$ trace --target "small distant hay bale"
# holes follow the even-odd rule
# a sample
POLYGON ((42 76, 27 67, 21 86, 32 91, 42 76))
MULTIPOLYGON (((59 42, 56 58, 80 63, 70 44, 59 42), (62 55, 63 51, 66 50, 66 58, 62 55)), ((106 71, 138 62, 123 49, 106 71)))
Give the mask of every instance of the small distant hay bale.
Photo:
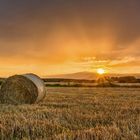
POLYGON ((43 81, 37 76, 33 74, 28 74, 24 75, 15 75, 10 77, 2 84, 0 92, 0 103, 9 104, 32 104, 38 102, 44 98, 45 96, 45 86, 43 84, 43 81), (40 87, 38 86, 42 86, 43 88, 41 92, 39 89, 40 87), (43 85, 37 85, 37 82, 42 84, 43 85))

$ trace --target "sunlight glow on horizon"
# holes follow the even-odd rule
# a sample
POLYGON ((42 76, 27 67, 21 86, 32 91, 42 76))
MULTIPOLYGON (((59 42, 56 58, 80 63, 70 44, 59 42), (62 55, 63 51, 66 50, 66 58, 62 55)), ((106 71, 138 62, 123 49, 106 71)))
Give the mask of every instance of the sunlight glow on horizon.
POLYGON ((97 73, 100 75, 102 75, 106 73, 106 70, 102 68, 98 68, 100 69, 97 69, 97 73))

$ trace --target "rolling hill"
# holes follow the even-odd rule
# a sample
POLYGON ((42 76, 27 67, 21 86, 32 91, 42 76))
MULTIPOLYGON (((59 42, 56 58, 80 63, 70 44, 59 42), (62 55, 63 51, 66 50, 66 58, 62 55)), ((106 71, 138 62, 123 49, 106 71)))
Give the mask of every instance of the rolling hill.
MULTIPOLYGON (((91 72, 79 72, 75 73, 66 74, 54 75, 49 75, 45 77, 48 78, 57 78, 72 79, 85 79, 90 80, 94 80, 99 76, 95 73, 91 72)), ((140 74, 106 74, 111 77, 115 77, 130 76, 135 76, 136 78, 140 78, 140 74)))

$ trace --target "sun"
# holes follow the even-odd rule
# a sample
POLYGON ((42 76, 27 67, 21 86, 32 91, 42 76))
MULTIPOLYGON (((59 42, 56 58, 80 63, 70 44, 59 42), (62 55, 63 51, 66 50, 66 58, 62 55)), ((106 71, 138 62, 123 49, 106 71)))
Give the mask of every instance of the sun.
POLYGON ((105 74, 105 69, 101 68, 99 68, 98 70, 97 68, 97 72, 100 76, 101 75, 105 74))

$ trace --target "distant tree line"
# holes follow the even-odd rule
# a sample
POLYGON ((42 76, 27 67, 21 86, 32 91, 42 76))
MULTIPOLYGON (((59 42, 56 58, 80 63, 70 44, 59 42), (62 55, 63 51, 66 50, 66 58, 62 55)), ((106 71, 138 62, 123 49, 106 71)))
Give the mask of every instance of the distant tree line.
POLYGON ((71 82, 84 83, 95 83, 96 81, 97 80, 93 80, 79 79, 70 79, 56 78, 43 78, 43 81, 46 82, 71 82))
POLYGON ((119 83, 140 83, 140 79, 138 79, 134 76, 126 76, 122 77, 111 77, 111 80, 114 81, 118 82, 119 83))
MULTIPOLYGON (((65 83, 69 83, 71 86, 71 83, 75 83, 77 87, 78 86, 79 86, 80 83, 94 83, 99 82, 100 84, 100 80, 101 80, 101 83, 105 83, 103 82, 102 81, 102 79, 95 80, 91 80, 79 79, 73 79, 57 78, 43 78, 43 80, 45 83, 49 82, 47 83, 52 82, 53 84, 53 82, 55 83, 56 81, 56 84, 59 84, 59 81, 61 84, 61 82, 65 83)), ((105 81, 109 81, 106 83, 111 83, 111 84, 115 82, 120 83, 140 83, 140 79, 135 77, 136 76, 123 76, 121 77, 107 77, 105 81)), ((7 79, 5 78, 0 78, 0 85, 7 79)))
MULTIPOLYGON (((140 83, 140 79, 135 77, 136 76, 123 76, 121 77, 107 77, 106 79, 111 82, 126 83, 140 83)), ((96 80, 92 80, 78 79, 70 79, 56 78, 43 78, 44 82, 68 82, 83 83, 94 83, 98 81, 96 80)), ((98 80, 100 80, 99 78, 98 80)))

